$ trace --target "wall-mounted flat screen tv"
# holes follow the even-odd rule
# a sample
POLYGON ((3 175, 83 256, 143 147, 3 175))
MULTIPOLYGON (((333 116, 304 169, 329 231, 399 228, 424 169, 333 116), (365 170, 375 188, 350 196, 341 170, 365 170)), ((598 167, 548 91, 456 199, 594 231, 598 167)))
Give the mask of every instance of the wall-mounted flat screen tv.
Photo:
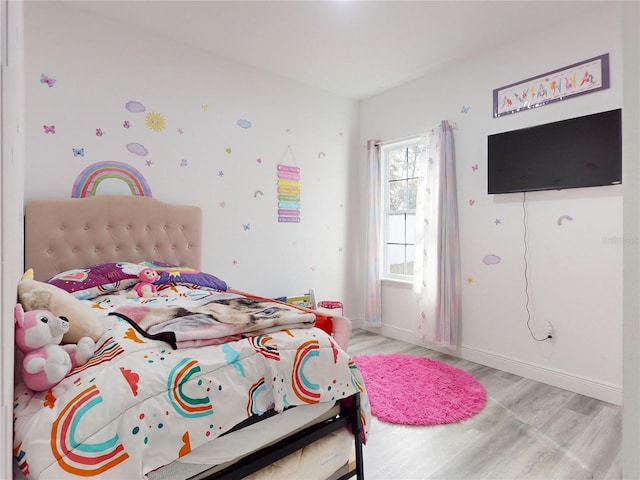
POLYGON ((621 108, 598 113, 517 130, 488 135, 488 194, 495 194, 545 190, 555 190, 620 184, 622 180, 622 131, 621 108))

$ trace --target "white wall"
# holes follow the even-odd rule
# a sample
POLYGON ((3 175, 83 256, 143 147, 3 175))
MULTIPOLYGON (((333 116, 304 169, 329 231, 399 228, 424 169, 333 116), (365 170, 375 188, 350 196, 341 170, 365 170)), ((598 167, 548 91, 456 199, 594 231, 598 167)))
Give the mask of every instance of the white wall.
MULTIPOLYGON (((101 18, 61 3, 26 2, 27 166, 26 200, 45 197, 70 198, 74 183, 83 169, 97 162, 118 161, 136 168, 146 179, 155 197, 165 201, 200 205, 204 211, 204 242, 203 269, 226 280, 233 287, 268 296, 299 294, 313 287, 321 298, 343 300, 348 314, 355 301, 347 294, 346 266, 355 248, 347 241, 349 218, 356 210, 349 211, 349 162, 356 144, 357 106, 356 102, 199 51, 101 18), (286 224, 277 222, 276 164, 297 165, 301 170, 301 224, 286 224), (166 128, 156 133, 145 125, 145 114, 159 112, 166 120, 166 128), (145 157, 128 152, 126 144, 140 143, 150 152, 145 157), (124 107, 131 100, 142 103, 147 112, 133 114, 124 107), (50 87, 40 82, 42 74, 57 81, 50 87), (238 120, 251 121, 250 128, 240 128, 238 120), (44 126, 55 125, 56 133, 45 133, 44 126), (84 148, 84 156, 74 156, 73 149, 84 148), (99 127, 104 135, 95 135, 99 127)), ((98 193, 128 193, 126 182, 106 180, 98 185, 98 193)))
MULTIPOLYGON (((617 403, 622 401, 622 186, 527 193, 531 325, 541 338, 548 319, 555 326, 555 344, 533 342, 526 325, 522 194, 487 195, 487 135, 615 108, 622 107, 622 63, 619 3, 571 19, 543 34, 528 37, 524 28, 522 39, 361 102, 360 144, 371 138, 387 140, 425 132, 446 118, 457 127, 453 132, 456 154, 462 273, 461 356, 472 360, 617 403), (492 118, 492 95, 493 89, 609 52, 612 84, 609 89, 496 119, 492 118), (499 265, 485 265, 481 260, 489 253, 501 257, 499 265), (557 225, 559 217, 569 215, 574 220, 557 225)), ((418 343, 410 306, 411 290, 397 285, 383 284, 383 333, 418 343)))

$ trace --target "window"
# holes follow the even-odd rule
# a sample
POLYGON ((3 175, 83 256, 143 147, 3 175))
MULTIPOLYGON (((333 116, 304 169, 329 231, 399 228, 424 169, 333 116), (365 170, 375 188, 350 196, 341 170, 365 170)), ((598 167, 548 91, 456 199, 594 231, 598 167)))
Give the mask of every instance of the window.
POLYGON ((415 254, 415 217, 417 188, 423 172, 421 158, 427 148, 421 139, 416 139, 406 142, 393 144, 382 147, 382 163, 384 168, 382 193, 384 204, 383 246, 384 250, 384 276, 388 278, 394 278, 406 280, 412 277, 415 254))

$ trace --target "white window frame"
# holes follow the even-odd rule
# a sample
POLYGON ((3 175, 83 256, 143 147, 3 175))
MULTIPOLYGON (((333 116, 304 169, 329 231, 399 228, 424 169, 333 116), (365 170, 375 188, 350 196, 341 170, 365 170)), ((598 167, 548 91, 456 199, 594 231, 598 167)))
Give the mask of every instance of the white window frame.
MULTIPOLYGON (((381 221, 382 235, 382 240, 381 244, 382 252, 381 279, 405 282, 413 282, 413 273, 407 273, 401 274, 388 272, 388 244, 404 245, 405 249, 405 260, 404 265, 407 266, 407 246, 416 245, 407 241, 406 232, 407 220, 406 215, 416 215, 415 208, 402 210, 390 210, 390 168, 389 164, 390 160, 390 152, 399 149, 405 149, 418 145, 422 145, 423 149, 423 155, 426 154, 426 146, 424 137, 416 137, 403 141, 382 145, 381 150, 381 165, 383 169, 381 177, 382 182, 381 191, 382 202, 381 209, 383 213, 381 221), (405 233, 404 243, 394 242, 388 242, 388 223, 390 216, 404 215, 405 233)), ((410 177, 407 175, 403 181, 421 177, 410 177)))

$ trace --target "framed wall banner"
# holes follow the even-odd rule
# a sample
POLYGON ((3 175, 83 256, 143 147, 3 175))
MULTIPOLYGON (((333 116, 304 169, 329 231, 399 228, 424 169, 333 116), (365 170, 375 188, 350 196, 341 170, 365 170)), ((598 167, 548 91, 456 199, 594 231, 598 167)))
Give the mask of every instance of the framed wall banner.
POLYGON ((609 88, 609 53, 602 55, 537 76, 493 90, 493 114, 494 118, 546 105, 555 102, 609 88))

